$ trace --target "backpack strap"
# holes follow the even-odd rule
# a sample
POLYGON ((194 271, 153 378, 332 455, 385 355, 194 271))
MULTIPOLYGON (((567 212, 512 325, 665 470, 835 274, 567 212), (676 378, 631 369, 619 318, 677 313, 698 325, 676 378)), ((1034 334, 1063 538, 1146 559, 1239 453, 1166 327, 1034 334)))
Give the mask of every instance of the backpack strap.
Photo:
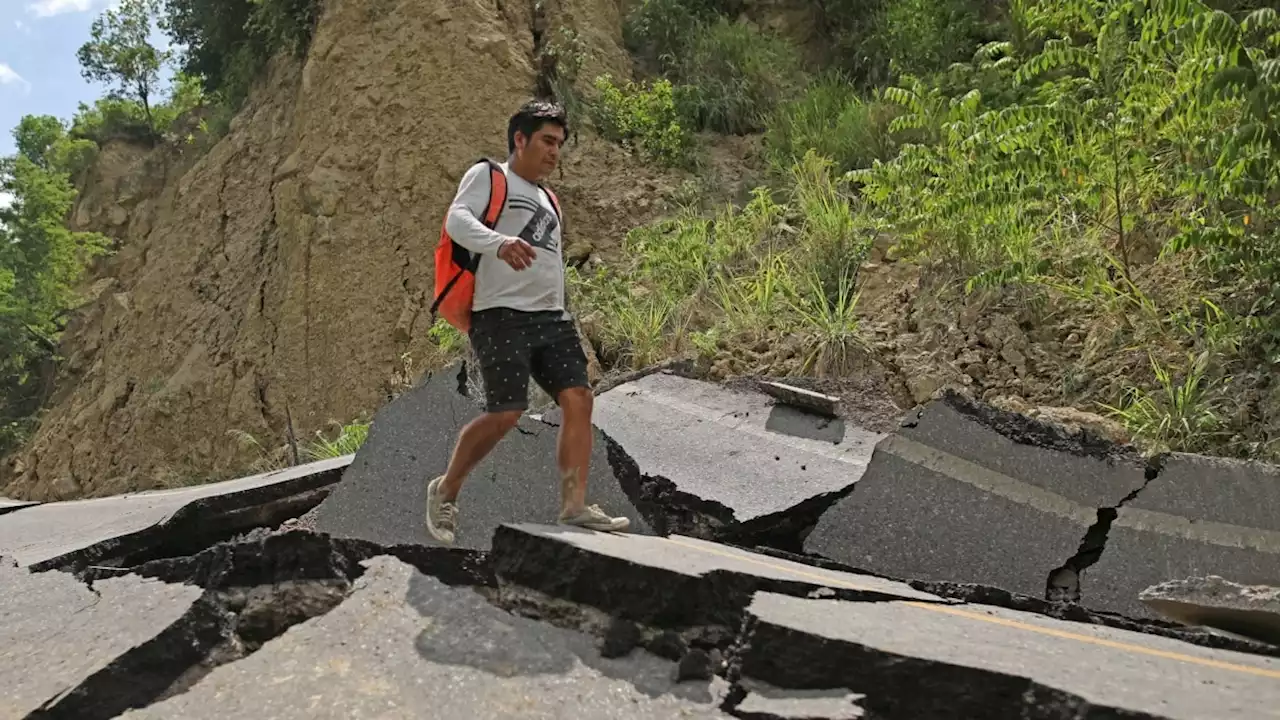
MULTIPOLYGON (((480 219, 484 225, 490 229, 495 227, 505 206, 508 193, 508 182, 505 173, 497 163, 488 158, 482 158, 473 164, 486 164, 489 170, 490 178, 489 199, 483 215, 480 219)), ((482 256, 478 253, 472 253, 461 246, 455 243, 455 258, 459 267, 465 267, 473 273, 477 270, 482 256)))
POLYGON ((546 193, 555 211, 558 220, 562 220, 562 217, 560 204, 556 195, 551 189, 543 185, 540 185, 541 189, 546 193))
POLYGON ((495 226, 505 206, 508 192, 507 178, 501 167, 491 159, 483 158, 477 162, 487 164, 490 171, 490 193, 489 202, 482 220, 486 227, 491 229, 495 226))

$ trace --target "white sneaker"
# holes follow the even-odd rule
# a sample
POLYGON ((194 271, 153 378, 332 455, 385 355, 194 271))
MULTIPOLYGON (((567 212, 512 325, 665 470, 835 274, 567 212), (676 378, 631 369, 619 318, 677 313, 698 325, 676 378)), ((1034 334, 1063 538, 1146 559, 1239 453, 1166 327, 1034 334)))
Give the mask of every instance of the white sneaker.
POLYGON ((439 495, 439 487, 445 477, 441 475, 432 480, 427 487, 426 514, 426 523, 429 533, 437 540, 446 545, 453 545, 455 538, 458 508, 455 503, 442 501, 439 495))
POLYGON ((631 523, 627 517, 610 517, 597 505, 593 504, 583 508, 580 512, 569 515, 565 510, 558 519, 561 524, 585 528, 605 532, 615 532, 627 529, 631 523))

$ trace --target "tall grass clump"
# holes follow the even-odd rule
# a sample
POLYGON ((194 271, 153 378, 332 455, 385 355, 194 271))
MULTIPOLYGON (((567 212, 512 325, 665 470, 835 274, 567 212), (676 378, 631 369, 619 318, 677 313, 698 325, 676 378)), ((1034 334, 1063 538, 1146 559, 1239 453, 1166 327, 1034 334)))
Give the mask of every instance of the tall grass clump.
POLYGON ((840 171, 848 171, 870 167, 876 160, 887 161, 896 153, 896 145, 889 131, 889 125, 898 110, 895 106, 875 99, 864 99, 848 79, 837 73, 827 73, 814 80, 800 96, 779 106, 768 120, 764 138, 769 164, 775 175, 783 175, 810 150, 830 159, 840 171))
POLYGON ((631 232, 625 241, 625 264, 571 277, 571 290, 591 312, 585 322, 603 362, 608 366, 637 367, 690 350, 709 359, 723 346, 771 344, 801 369, 829 375, 848 371, 862 335, 857 316, 857 269, 869 246, 859 235, 852 210, 828 159, 811 152, 791 168, 792 190, 781 203, 768 189, 758 187, 744 207, 725 206, 708 218, 691 209, 631 232))

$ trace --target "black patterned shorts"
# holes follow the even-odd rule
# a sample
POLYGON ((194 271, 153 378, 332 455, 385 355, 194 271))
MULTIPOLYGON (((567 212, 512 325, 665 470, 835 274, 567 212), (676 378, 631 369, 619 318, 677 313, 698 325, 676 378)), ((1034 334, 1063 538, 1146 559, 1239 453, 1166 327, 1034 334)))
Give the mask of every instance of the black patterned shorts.
POLYGON ((561 390, 574 387, 589 387, 587 360, 573 321, 560 311, 526 312, 503 308, 490 308, 472 313, 469 338, 478 360, 484 385, 486 412, 498 412, 527 409, 528 403, 528 381, 530 377, 554 399, 561 390))

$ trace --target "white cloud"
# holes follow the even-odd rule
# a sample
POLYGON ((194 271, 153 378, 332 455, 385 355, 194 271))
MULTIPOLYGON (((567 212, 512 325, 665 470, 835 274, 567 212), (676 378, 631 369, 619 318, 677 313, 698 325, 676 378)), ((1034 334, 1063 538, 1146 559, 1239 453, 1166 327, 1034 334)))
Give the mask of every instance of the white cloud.
POLYGON ((87 12, 95 5, 95 0, 38 0, 27 7, 36 17, 49 17, 69 13, 87 12))
POLYGON ((23 34, 30 35, 32 31, 30 27, 27 24, 20 20, 15 19, 14 24, 17 30, 23 34))
POLYGON ((6 208, 10 206, 14 199, 12 194, 4 191, 0 191, 0 209, 6 208))
POLYGON ((15 84, 23 87, 24 91, 29 91, 31 88, 31 84, 8 65, 4 63, 0 63, 0 85, 6 85, 15 84))

